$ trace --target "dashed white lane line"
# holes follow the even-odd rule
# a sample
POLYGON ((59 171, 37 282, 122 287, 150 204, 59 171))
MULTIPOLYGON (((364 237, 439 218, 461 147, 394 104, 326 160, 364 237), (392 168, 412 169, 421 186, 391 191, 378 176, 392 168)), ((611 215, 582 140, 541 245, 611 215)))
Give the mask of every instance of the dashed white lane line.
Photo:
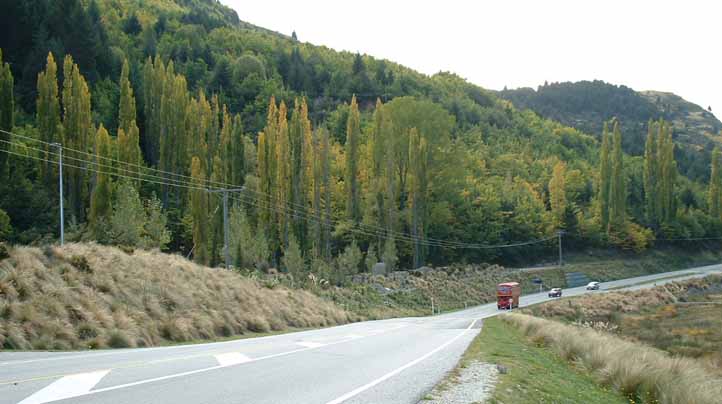
POLYGON ((110 370, 103 370, 66 376, 63 377, 39 391, 23 400, 18 404, 41 404, 73 397, 85 394, 91 390, 110 370))
POLYGON ((214 355, 220 366, 230 366, 239 364, 251 361, 251 358, 238 352, 229 352, 231 353, 226 353, 214 355))
POLYGON ((338 404, 342 403, 396 375, 409 368, 419 363, 432 355, 448 346, 468 332, 473 326, 477 320, 473 320, 469 326, 460 333, 435 349, 412 361, 396 369, 365 385, 361 386, 342 396, 328 402, 327 404, 338 404))

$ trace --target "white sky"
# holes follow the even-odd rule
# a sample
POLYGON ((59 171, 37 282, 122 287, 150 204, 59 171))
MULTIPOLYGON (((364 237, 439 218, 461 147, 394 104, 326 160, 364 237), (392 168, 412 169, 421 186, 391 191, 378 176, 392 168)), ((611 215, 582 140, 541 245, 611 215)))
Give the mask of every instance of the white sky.
POLYGON ((644 1, 640 0, 574 1, 471 0, 415 1, 400 0, 330 1, 262 1, 220 0, 236 10, 242 20, 289 35, 294 29, 301 41, 388 59, 430 75, 441 70, 454 72, 474 83, 489 89, 535 87, 544 82, 589 80, 599 79, 616 84, 624 84, 636 90, 653 90, 673 92, 705 108, 710 104, 717 116, 722 118, 722 3, 712 0, 644 1))

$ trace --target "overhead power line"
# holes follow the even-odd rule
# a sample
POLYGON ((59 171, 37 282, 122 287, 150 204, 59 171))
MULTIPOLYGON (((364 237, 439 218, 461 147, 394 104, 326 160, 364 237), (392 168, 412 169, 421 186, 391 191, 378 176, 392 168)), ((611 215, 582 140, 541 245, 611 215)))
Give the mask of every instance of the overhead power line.
MULTIPOLYGON (((118 167, 86 159, 64 155, 64 158, 88 165, 87 166, 63 162, 63 166, 101 174, 173 187, 208 191, 219 190, 232 187, 231 184, 203 179, 202 183, 207 186, 200 186, 193 177, 176 173, 148 167, 62 146, 62 149, 78 153, 95 159, 117 163, 118 167), (163 175, 150 174, 144 171, 156 172, 163 175), (135 167, 139 170, 132 170, 127 167, 135 167), (112 171, 104 170, 106 167, 112 171)), ((366 224, 360 224, 348 230, 356 233, 376 237, 385 237, 390 236, 397 240, 412 243, 418 243, 426 246, 443 248, 460 249, 496 249, 516 247, 542 243, 554 239, 554 236, 522 242, 492 245, 419 237, 406 233, 366 224)), ((256 190, 246 189, 247 192, 243 194, 244 200, 232 199, 264 209, 272 209, 280 213, 289 214, 294 217, 298 217, 317 222, 323 226, 332 225, 339 225, 339 221, 332 219, 328 223, 322 218, 308 212, 308 207, 292 203, 274 203, 275 198, 271 195, 256 190), (246 194, 253 193, 263 196, 261 198, 246 194), (258 203, 267 205, 260 207, 258 203), (297 205, 300 209, 292 207, 297 205)), ((59 156, 56 152, 9 141, 0 140, 7 144, 25 148, 48 155, 59 156)), ((3 150, 7 153, 21 157, 25 157, 58 165, 56 161, 26 154, 3 150)), ((50 146, 55 145, 42 140, 6 131, 0 131, 14 136, 50 146)))

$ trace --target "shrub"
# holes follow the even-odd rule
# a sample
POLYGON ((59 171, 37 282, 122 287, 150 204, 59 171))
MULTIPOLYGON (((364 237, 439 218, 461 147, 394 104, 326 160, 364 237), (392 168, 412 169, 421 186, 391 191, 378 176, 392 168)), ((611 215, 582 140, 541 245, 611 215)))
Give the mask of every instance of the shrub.
POLYGON ((70 264, 80 272, 89 273, 94 273, 88 262, 87 258, 84 256, 77 255, 70 258, 70 264))

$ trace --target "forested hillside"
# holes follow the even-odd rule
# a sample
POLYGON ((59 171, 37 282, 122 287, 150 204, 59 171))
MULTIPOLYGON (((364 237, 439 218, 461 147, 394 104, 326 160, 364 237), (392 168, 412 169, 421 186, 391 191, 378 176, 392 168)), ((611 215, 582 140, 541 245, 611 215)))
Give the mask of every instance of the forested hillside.
POLYGON ((308 270, 339 281, 382 260, 389 269, 460 261, 523 260, 552 249, 556 230, 566 230, 570 248, 609 244, 637 250, 649 247, 656 239, 720 236, 722 179, 716 152, 710 185, 678 175, 673 130, 661 114, 645 125, 644 156, 631 157, 621 149, 627 135, 622 115, 589 134, 523 110, 449 72, 426 76, 389 61, 329 50, 241 22, 233 11, 212 0, 89 0, 15 2, 1 17, 0 131, 0 237, 15 243, 44 243, 58 240, 58 163, 62 149, 66 240, 94 240, 101 243, 179 252, 203 264, 218 265, 224 257, 223 188, 228 191, 230 254, 236 267, 264 269, 274 267, 297 275, 308 270))
POLYGON ((632 155, 643 155, 648 121, 663 118, 672 123, 674 131, 673 138, 678 147, 675 152, 682 173, 690 178, 705 181, 709 178, 710 159, 713 148, 722 141, 722 123, 709 111, 689 102, 674 94, 651 91, 637 92, 623 85, 619 86, 597 80, 577 82, 546 83, 537 89, 525 88, 500 91, 499 95, 503 98, 512 101, 517 108, 533 110, 542 116, 576 128, 586 133, 599 134, 605 121, 615 116, 620 120, 625 137, 623 143, 624 151, 632 155))

